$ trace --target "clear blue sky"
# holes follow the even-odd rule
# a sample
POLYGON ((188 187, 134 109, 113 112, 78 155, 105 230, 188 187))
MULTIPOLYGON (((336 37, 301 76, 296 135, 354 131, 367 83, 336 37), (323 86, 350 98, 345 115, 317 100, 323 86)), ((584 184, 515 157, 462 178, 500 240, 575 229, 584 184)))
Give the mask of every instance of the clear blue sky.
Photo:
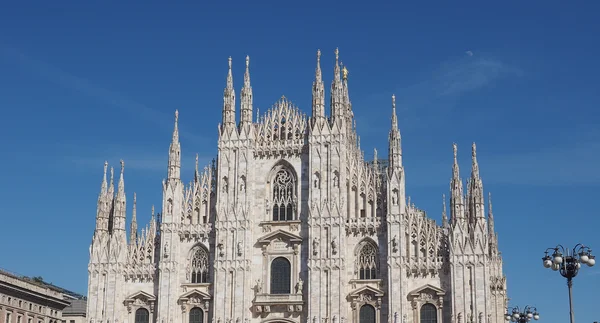
MULTIPOLYGON (((50 282, 86 294, 88 251, 94 227, 97 198, 104 159, 116 166, 122 157, 126 163, 125 181, 130 210, 133 191, 137 192, 139 222, 149 221, 151 204, 161 204, 161 180, 166 174, 167 151, 171 135, 174 110, 179 108, 184 180, 190 180, 196 152, 204 163, 215 157, 228 55, 233 57, 235 86, 239 97, 246 55, 250 55, 255 106, 263 112, 284 94, 309 114, 316 50, 321 48, 325 81, 328 88, 333 74, 334 49, 339 46, 341 59, 350 71, 350 94, 365 155, 370 158, 374 147, 386 156, 391 94, 397 94, 409 196, 439 222, 442 194, 448 192, 452 158, 452 142, 457 142, 463 178, 470 173, 470 142, 476 141, 485 191, 492 191, 500 248, 503 253, 512 305, 537 305, 546 323, 568 320, 567 281, 541 266, 544 248, 561 243, 571 246, 580 241, 600 250, 598 197, 600 193, 600 146, 598 13, 600 6, 592 1, 573 4, 555 1, 399 2, 355 1, 332 3, 253 1, 194 4, 121 4, 117 2, 7 2, 0 12, 0 133, 2 140, 0 165, 5 171, 1 188, 0 266, 27 275, 40 275, 50 282)), ((597 289, 600 285, 600 266, 584 269, 575 280, 574 295, 578 322, 597 320, 597 289)))

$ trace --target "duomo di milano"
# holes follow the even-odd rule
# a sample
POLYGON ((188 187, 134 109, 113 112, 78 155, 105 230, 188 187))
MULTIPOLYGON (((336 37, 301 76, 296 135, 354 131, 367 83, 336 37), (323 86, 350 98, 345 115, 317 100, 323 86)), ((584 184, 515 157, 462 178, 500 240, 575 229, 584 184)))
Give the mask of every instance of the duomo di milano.
POLYGON ((312 91, 312 114, 308 117, 283 96, 268 112, 253 120, 253 97, 247 60, 240 102, 240 121, 236 123, 236 102, 230 58, 219 132, 218 158, 202 170, 196 165, 194 180, 187 185, 180 180, 181 152, 176 112, 174 129, 169 151, 167 178, 162 183, 163 196, 162 209, 143 230, 137 230, 135 193, 130 231, 126 233, 126 199, 123 161, 115 193, 112 167, 108 182, 106 162, 98 202, 96 224, 90 251, 87 319, 94 323, 501 323, 506 309, 506 285, 490 201, 486 211, 482 182, 473 144, 471 174, 464 187, 460 177, 455 144, 447 214, 445 197, 441 227, 407 199, 400 133, 392 95, 388 158, 365 161, 356 131, 349 94, 347 69, 341 67, 336 49, 333 80, 331 86, 329 115, 325 115, 325 93, 319 54, 312 91))

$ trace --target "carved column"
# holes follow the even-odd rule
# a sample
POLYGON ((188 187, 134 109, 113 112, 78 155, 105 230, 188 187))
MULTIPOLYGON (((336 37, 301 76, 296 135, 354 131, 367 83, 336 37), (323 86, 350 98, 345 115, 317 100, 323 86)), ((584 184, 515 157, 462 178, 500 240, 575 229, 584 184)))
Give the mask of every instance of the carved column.
POLYGON ((411 303, 412 308, 413 312, 413 321, 414 323, 418 323, 420 322, 420 318, 419 303, 415 298, 411 303))
POLYGON ((437 307, 437 321, 438 323, 442 323, 443 315, 443 298, 441 295, 439 298, 438 296, 437 307))
POLYGON ((187 303, 188 302, 184 301, 181 303, 182 317, 182 323, 188 323, 189 321, 189 317, 186 313, 188 309, 187 308, 187 303))

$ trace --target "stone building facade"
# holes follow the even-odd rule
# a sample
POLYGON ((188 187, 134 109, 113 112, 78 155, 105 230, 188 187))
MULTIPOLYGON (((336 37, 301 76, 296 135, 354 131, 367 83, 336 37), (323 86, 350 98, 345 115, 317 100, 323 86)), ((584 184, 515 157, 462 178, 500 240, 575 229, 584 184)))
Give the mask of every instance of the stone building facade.
POLYGON ((96 224, 90 251, 87 319, 94 323, 224 323, 277 322, 300 323, 501 323, 506 309, 506 285, 490 201, 487 214, 474 144, 472 148, 472 170, 465 189, 459 172, 456 144, 448 202, 444 196, 441 226, 407 199, 400 132, 398 126, 394 95, 391 102, 388 158, 365 161, 356 129, 349 94, 348 71, 339 64, 339 54, 336 49, 329 115, 325 114, 325 90, 318 52, 315 78, 312 88, 312 113, 308 117, 283 96, 267 112, 255 118, 248 57, 240 101, 240 121, 236 120, 236 96, 233 84, 231 57, 224 94, 216 160, 202 169, 196 168, 193 181, 188 184, 182 182, 180 174, 181 160, 177 111, 165 179, 162 183, 163 197, 161 213, 152 213, 152 221, 138 232, 136 197, 134 193, 131 226, 128 235, 126 229, 126 200, 123 161, 115 191, 113 168, 107 181, 108 166, 106 162, 98 202, 96 224))
POLYGON ((62 311, 71 303, 65 299, 64 294, 50 288, 25 279, 21 276, 0 270, 0 323, 62 323, 62 311))

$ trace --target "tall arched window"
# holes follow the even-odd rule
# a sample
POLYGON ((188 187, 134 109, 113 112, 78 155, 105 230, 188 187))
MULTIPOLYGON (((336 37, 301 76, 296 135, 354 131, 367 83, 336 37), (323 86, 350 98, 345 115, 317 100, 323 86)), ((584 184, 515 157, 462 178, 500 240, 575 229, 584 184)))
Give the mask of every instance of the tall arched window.
POLYGON ((143 308, 140 308, 136 310, 135 315, 135 323, 149 323, 149 313, 147 309, 143 308))
POLYGON ((281 168, 276 174, 273 181, 272 204, 273 202, 273 221, 286 221, 295 220, 296 198, 296 181, 294 176, 287 168, 281 168))
POLYGON ((378 257, 377 246, 369 241, 364 241, 361 246, 358 253, 357 258, 357 264, 359 276, 359 279, 377 279, 378 273, 378 257))
POLYGON ((376 314, 375 309, 372 305, 366 304, 360 308, 359 317, 359 323, 375 323, 376 321, 376 314))
POLYGON ((189 323, 203 323, 204 314, 202 310, 200 308, 196 307, 195 307, 189 311, 189 323))
POLYGON ((271 284, 270 288, 271 290, 271 294, 291 294, 291 264, 286 258, 282 257, 278 257, 272 261, 271 266, 271 284))
POLYGON ((192 255, 190 267, 191 275, 191 283, 208 283, 209 270, 208 253, 204 247, 200 246, 196 246, 192 251, 192 255))
POLYGON ((420 323, 437 323, 437 310, 435 306, 433 304, 427 303, 422 306, 420 310, 420 323))

